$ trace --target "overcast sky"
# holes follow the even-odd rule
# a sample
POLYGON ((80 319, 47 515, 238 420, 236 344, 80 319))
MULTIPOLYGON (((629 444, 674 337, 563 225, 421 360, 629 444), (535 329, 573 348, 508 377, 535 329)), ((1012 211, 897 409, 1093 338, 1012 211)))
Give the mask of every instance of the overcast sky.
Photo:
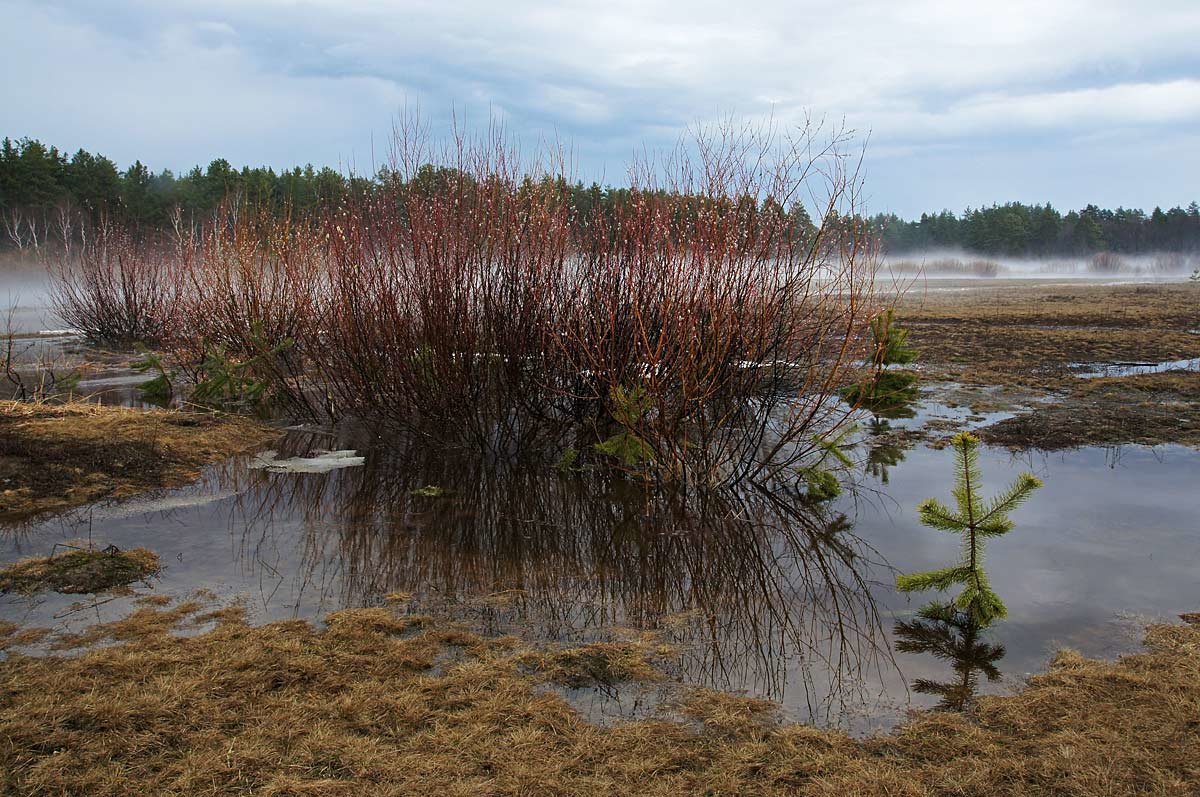
POLYGON ((180 170, 223 156, 235 164, 282 166, 308 162, 371 171, 386 146, 392 119, 406 99, 428 117, 447 116, 452 106, 478 123, 494 114, 526 142, 552 135, 572 144, 581 177, 619 183, 634 148, 669 145, 687 125, 727 114, 798 121, 806 111, 845 122, 869 138, 865 177, 869 209, 911 215, 934 208, 960 209, 1012 199, 1052 202, 1064 210, 1085 205, 1168 206, 1200 199, 1200 0, 998 0, 994 2, 867 0, 604 2, 289 0, 0 0, 0 135, 31 136, 72 151, 81 147, 111 156, 122 168, 138 157, 152 168, 180 170))

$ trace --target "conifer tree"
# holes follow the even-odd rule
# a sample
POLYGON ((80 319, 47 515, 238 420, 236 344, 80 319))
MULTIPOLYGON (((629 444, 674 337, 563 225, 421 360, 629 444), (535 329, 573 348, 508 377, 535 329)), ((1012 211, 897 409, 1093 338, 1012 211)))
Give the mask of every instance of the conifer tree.
POLYGON ((918 352, 907 345, 909 331, 895 324, 894 310, 889 308, 873 318, 869 324, 873 342, 872 353, 866 364, 872 369, 870 379, 864 383, 851 386, 843 391, 843 397, 852 404, 861 405, 874 413, 910 417, 904 410, 909 402, 915 398, 916 373, 908 370, 889 369, 889 365, 909 365, 917 359, 918 352))
POLYGON ((953 604, 967 613, 982 627, 1007 615, 1006 607, 990 586, 983 564, 984 543, 987 538, 1005 534, 1014 527, 1007 515, 1029 497, 1043 483, 1031 473, 1024 473, 1006 490, 987 503, 981 497, 981 476, 978 464, 978 438, 964 431, 952 438, 951 444, 956 454, 956 484, 953 493, 957 506, 956 512, 932 497, 918 507, 921 523, 934 529, 963 535, 963 555, 959 562, 947 568, 896 577, 897 590, 911 592, 933 589, 943 591, 958 583, 963 589, 953 604))

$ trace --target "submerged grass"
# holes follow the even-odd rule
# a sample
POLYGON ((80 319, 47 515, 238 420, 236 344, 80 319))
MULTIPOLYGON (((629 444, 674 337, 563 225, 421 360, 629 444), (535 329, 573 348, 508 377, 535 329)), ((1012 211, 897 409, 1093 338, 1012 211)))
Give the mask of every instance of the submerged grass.
POLYGON ((19 561, 0 570, 0 594, 10 592, 29 595, 45 591, 53 591, 69 594, 97 593, 144 579, 158 572, 160 568, 158 556, 149 550, 138 548, 125 551, 113 548, 102 550, 76 550, 47 557, 37 557, 19 561))
POLYGON ((774 794, 1001 795, 1192 794, 1200 778, 1200 626, 1151 626, 1145 652, 1113 662, 1091 661, 1064 651, 1018 695, 982 698, 972 714, 920 713, 894 733, 859 742, 839 732, 777 722, 765 702, 699 691, 678 708, 693 724, 657 719, 597 728, 521 672, 526 651, 513 640, 487 640, 457 631, 444 631, 381 608, 334 613, 323 632, 297 620, 252 628, 229 613, 208 633, 180 638, 171 630, 194 621, 202 609, 194 603, 169 609, 143 608, 116 624, 99 628, 85 640, 121 642, 66 658, 11 656, 0 663, 0 789, 10 794, 75 793, 106 795, 141 793, 320 795, 477 794, 774 794), (451 664, 438 665, 450 646, 460 653, 451 664))
POLYGON ((120 499, 146 490, 183 485, 197 476, 202 466, 264 443, 278 434, 275 430, 245 419, 222 415, 168 411, 148 411, 83 403, 41 404, 6 402, 0 405, 0 523, 17 522, 102 499, 120 499))

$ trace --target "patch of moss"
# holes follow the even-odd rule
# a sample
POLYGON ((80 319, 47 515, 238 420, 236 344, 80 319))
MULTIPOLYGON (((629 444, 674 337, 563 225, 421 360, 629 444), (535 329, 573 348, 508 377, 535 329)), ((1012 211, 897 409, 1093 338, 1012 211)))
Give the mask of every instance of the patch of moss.
POLYGON ((142 580, 158 572, 160 568, 158 556, 151 551, 141 548, 124 551, 111 547, 104 550, 77 550, 52 556, 27 559, 0 570, 0 593, 14 592, 27 595, 48 591, 70 594, 97 593, 142 580))

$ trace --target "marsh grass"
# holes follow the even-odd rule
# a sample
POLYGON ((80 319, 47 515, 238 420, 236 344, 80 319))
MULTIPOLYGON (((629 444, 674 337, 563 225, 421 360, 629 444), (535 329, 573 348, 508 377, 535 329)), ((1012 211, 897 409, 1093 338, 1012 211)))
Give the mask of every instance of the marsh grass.
POLYGON ((158 556, 145 548, 122 550, 112 548, 103 550, 93 549, 73 550, 44 557, 36 557, 22 560, 0 569, 0 593, 13 592, 26 595, 49 591, 71 594, 96 593, 144 580, 157 573, 160 568, 158 556))
POLYGON ((150 489, 179 486, 199 476, 200 467, 262 444, 276 436, 279 432, 241 418, 216 414, 142 410, 98 405, 78 401, 61 404, 17 402, 0 402, 0 475, 6 487, 0 495, 0 522, 16 522, 100 500, 122 498, 150 489))
MULTIPOLYGON (((920 713, 892 733, 857 741, 839 732, 782 722, 768 702, 700 691, 676 705, 686 723, 665 717, 600 727, 588 723, 559 697, 538 688, 541 678, 522 674, 520 662, 528 653, 513 639, 488 640, 458 631, 419 626, 382 608, 333 613, 324 632, 296 620, 250 628, 232 611, 206 633, 180 638, 173 631, 193 624, 205 609, 193 603, 165 609, 143 608, 75 643, 115 642, 61 658, 12 655, 0 662, 4 698, 0 703, 0 790, 16 795, 42 793, 351 794, 632 794, 1003 795, 1190 794, 1200 776, 1195 750, 1200 738, 1200 626, 1151 626, 1143 653, 1104 663, 1063 651, 1019 693, 981 698, 968 714, 920 713)), ((0 626, 0 642, 22 632, 0 626)))

